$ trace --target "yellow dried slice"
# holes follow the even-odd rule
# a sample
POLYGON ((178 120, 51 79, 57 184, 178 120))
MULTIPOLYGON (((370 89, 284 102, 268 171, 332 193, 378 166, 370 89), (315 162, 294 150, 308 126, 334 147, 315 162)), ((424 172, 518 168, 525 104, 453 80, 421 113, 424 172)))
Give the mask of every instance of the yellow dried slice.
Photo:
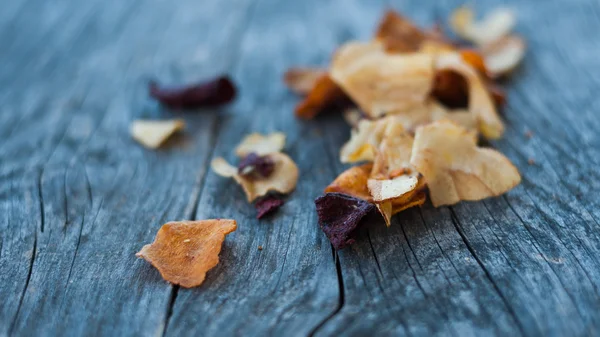
POLYGON ((477 121, 477 125, 480 132, 487 138, 495 139, 500 137, 504 130, 504 126, 498 114, 491 96, 487 90, 484 83, 475 69, 464 61, 460 54, 456 53, 444 53, 437 56, 435 67, 437 71, 448 70, 453 70, 465 77, 468 82, 469 90, 469 96, 468 109, 473 115, 477 121))
POLYGON ((411 159, 411 163, 425 178, 434 206, 451 205, 463 200, 478 200, 504 193, 519 184, 521 178, 518 171, 510 161, 503 155, 495 150, 477 147, 475 134, 450 121, 442 120, 417 128, 411 159))
POLYGON ((489 75, 492 77, 499 77, 507 74, 517 67, 524 57, 526 47, 523 39, 513 35, 504 37, 487 45, 483 46, 481 50, 484 58, 485 66, 489 75))
POLYGON ((432 88, 434 73, 433 68, 434 56, 427 53, 414 53, 392 54, 386 52, 382 43, 377 41, 367 43, 351 42, 344 45, 335 54, 330 72, 331 77, 362 109, 370 118, 378 118, 390 113, 405 111, 423 104, 432 88))
POLYGON ((153 243, 144 246, 135 256, 145 259, 155 267, 166 281, 187 288, 195 287, 201 285, 205 279, 206 273, 218 264, 221 248, 226 235, 236 230, 237 226, 235 220, 223 219, 211 220, 170 222, 163 225, 158 232, 153 243))
POLYGON ((131 125, 130 130, 131 136, 138 142, 144 146, 151 149, 155 149, 161 146, 171 135, 185 127, 185 122, 181 119, 176 119, 172 120, 134 120, 131 125))
POLYGON ((509 34, 516 24, 516 16, 514 12, 507 8, 498 8, 490 12, 480 21, 475 21, 475 15, 472 9, 468 7, 460 7, 451 14, 450 21, 450 25, 454 32, 461 37, 474 43, 480 45, 484 45, 495 41, 509 34))
POLYGON ((238 174, 237 169, 228 163, 222 158, 215 158, 211 164, 212 169, 219 175, 225 177, 234 178, 237 183, 241 185, 247 197, 248 203, 271 192, 277 192, 283 194, 287 194, 293 191, 296 186, 299 174, 298 168, 292 159, 288 156, 279 152, 267 154, 274 164, 273 172, 269 176, 260 179, 252 177, 246 177, 238 174))
POLYGON ((362 161, 372 161, 375 157, 375 152, 382 140, 387 126, 384 119, 374 121, 363 119, 358 123, 358 127, 352 130, 350 139, 342 148, 340 154, 340 159, 342 163, 352 163, 362 161))
POLYGON ((292 68, 285 72, 284 81, 288 88, 294 92, 300 95, 307 95, 315 86, 320 77, 327 74, 327 70, 319 68, 292 68))
POLYGON ((277 132, 266 135, 264 135, 257 133, 253 133, 245 137, 240 144, 236 147, 235 152, 238 157, 243 157, 251 153, 254 153, 260 156, 276 152, 280 152, 285 146, 286 135, 281 132, 277 132))

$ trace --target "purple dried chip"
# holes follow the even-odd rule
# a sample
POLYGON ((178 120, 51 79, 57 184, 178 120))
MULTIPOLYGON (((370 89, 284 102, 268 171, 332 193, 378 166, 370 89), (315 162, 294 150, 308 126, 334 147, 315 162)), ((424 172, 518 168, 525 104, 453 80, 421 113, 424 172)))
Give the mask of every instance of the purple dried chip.
POLYGON ((170 88, 159 87, 157 83, 151 82, 149 86, 149 90, 150 96, 156 99, 162 104, 170 108, 177 109, 190 109, 202 107, 207 107, 219 105, 227 103, 233 100, 236 94, 236 88, 230 79, 225 76, 221 76, 212 80, 187 86, 170 88))
POLYGON ((248 177, 262 178, 266 178, 270 176, 274 170, 275 162, 267 155, 259 156, 255 153, 250 153, 241 160, 238 166, 238 173, 243 176, 248 177))
POLYGON ((255 203, 255 207, 258 212, 256 218, 260 219, 266 215, 273 212, 283 205, 285 201, 274 195, 267 195, 266 197, 262 198, 255 203))
POLYGON ((327 193, 317 198, 315 202, 320 227, 326 235, 335 249, 339 250, 355 242, 355 235, 362 223, 363 218, 372 212, 376 211, 376 206, 362 199, 339 193, 327 193))

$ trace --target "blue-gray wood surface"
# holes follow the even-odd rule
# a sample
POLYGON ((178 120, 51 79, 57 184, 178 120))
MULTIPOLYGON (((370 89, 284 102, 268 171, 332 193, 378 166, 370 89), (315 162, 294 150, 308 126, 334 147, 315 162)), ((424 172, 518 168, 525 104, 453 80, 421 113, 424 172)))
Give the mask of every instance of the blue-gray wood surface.
POLYGON ((394 7, 425 26, 445 17, 460 1, 374 0, 130 0, 4 0, 0 6, 0 325, 0 336, 209 336, 216 335, 265 336, 389 335, 400 336, 583 336, 600 334, 600 113, 600 38, 600 2, 592 0, 485 1, 476 4, 483 11, 506 3, 516 9, 520 19, 517 30, 527 39, 529 49, 524 63, 508 84, 509 103, 503 113, 508 128, 504 138, 491 144, 515 162, 524 177, 521 185, 502 197, 435 209, 428 204, 395 217, 391 228, 374 227, 355 246, 335 254, 317 224, 313 200, 344 167, 337 161, 338 150, 350 133, 340 116, 330 115, 306 123, 294 119, 292 111, 298 98, 288 92, 281 82, 283 72, 291 65, 326 65, 334 48, 348 39, 369 39, 384 8, 394 7), (211 173, 206 166, 215 155, 232 159, 232 149, 244 133, 281 130, 289 135, 286 150, 297 162, 302 173, 298 187, 278 214, 259 223, 238 186, 211 173), (240 226, 225 242, 220 262, 198 289, 172 287, 147 263, 133 257, 142 245, 151 241, 159 227, 168 220, 234 217, 240 226), (151 77, 167 83, 183 83, 229 72, 240 86, 240 97, 229 107, 179 115, 164 109, 147 97, 146 84, 151 77), (127 127, 134 118, 166 118, 173 115, 186 119, 188 131, 160 151, 148 151, 131 140, 127 127))

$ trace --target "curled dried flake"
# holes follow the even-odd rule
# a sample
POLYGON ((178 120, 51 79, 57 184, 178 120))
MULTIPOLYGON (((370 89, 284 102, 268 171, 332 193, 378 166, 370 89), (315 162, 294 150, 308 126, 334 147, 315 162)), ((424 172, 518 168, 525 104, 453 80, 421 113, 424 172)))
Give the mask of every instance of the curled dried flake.
POLYGON ((302 95, 307 95, 315 86, 319 78, 327 74, 327 70, 318 68, 292 68, 285 72, 284 81, 288 88, 297 94, 302 95))
POLYGON ((221 157, 216 157, 218 158, 213 159, 211 163, 211 167, 214 172, 220 176, 224 177, 229 178, 236 176, 238 173, 238 169, 235 167, 229 164, 225 159, 221 157))
POLYGON ((236 230, 236 221, 227 219, 170 222, 163 225, 158 232, 153 243, 144 246, 135 256, 143 258, 157 268, 163 278, 167 281, 186 288, 196 287, 202 284, 208 271, 217 265, 219 261, 219 254, 226 235, 236 230))
POLYGON ((295 111, 295 115, 300 118, 307 119, 311 119, 326 109, 347 105, 349 101, 348 98, 344 92, 331 78, 329 74, 322 74, 316 81, 314 85, 307 95, 304 100, 297 105, 295 111))
POLYGON ((414 191, 418 184, 419 180, 416 175, 401 175, 391 179, 380 180, 376 179, 368 179, 368 188, 373 198, 374 202, 378 203, 402 197, 405 195, 414 191))
POLYGON ((371 178, 385 179, 412 171, 410 163, 410 158, 412 150, 413 138, 411 134, 406 131, 401 121, 397 118, 388 118, 385 131, 382 140, 379 145, 377 153, 374 159, 373 168, 371 174, 371 178))
POLYGON ((226 76, 222 76, 205 82, 179 87, 170 88, 162 87, 152 81, 149 86, 149 90, 150 96, 156 99, 162 104, 171 108, 178 109, 194 108, 215 106, 227 103, 233 100, 236 94, 236 88, 232 81, 226 76))
POLYGON ((269 214, 276 211, 278 209, 284 204, 284 200, 274 195, 268 195, 259 200, 255 203, 255 207, 257 211, 256 219, 260 219, 269 214))
POLYGON ((411 164, 425 177, 432 201, 434 206, 449 205, 454 204, 462 200, 479 200, 504 193, 519 184, 521 178, 518 171, 507 158, 495 150, 477 147, 475 134, 450 121, 438 121, 431 124, 417 128, 411 160, 411 164))
POLYGON ((274 169, 274 163, 269 155, 259 156, 254 153, 250 153, 242 159, 238 165, 238 174, 242 176, 250 178, 252 177, 261 178, 265 178, 270 176, 274 169))
POLYGON ((451 14, 450 21, 450 26, 457 35, 478 45, 484 45, 497 40, 509 34, 516 24, 516 16, 514 12, 507 8, 498 8, 490 12, 479 22, 475 22, 475 15, 472 9, 468 7, 460 7, 451 14))
POLYGON ((171 135, 185 127, 185 122, 180 119, 176 119, 172 120, 136 120, 131 124, 130 131, 132 137, 141 144, 146 147, 151 149, 155 149, 161 146, 171 135))
POLYGON ((437 58, 435 67, 437 71, 451 70, 456 72, 465 77, 468 83, 469 91, 469 96, 468 110, 476 117, 478 128, 483 135, 488 138, 495 139, 500 137, 504 130, 504 126, 498 115, 491 97, 478 73, 468 64, 462 58, 458 53, 446 53, 441 55, 437 58))
POLYGON ((342 163, 352 163, 366 160, 371 161, 375 158, 376 150, 383 138, 386 126, 386 118, 374 121, 368 120, 361 120, 358 125, 357 129, 352 130, 350 140, 341 148, 340 159, 342 163))
POLYGON ((417 106, 422 105, 432 88, 434 76, 433 65, 434 55, 423 53, 391 54, 386 52, 382 43, 374 41, 367 43, 353 42, 343 45, 335 54, 330 72, 331 77, 362 109, 371 118, 378 118, 390 113, 395 113, 408 110, 417 106))
POLYGON ((357 232, 364 223, 363 219, 376 208, 374 205, 364 200, 340 193, 328 193, 317 198, 315 202, 320 227, 336 250, 341 249, 355 242, 355 237, 357 232))
POLYGON ((340 193, 368 201, 372 201, 372 198, 368 189, 367 184, 373 165, 369 163, 352 167, 341 173, 324 191, 326 193, 330 193, 335 192, 340 193))
POLYGON ((496 41, 482 47, 482 51, 486 68, 491 77, 499 77, 507 74, 517 67, 524 57, 526 47, 523 39, 513 35, 504 37, 496 41))
POLYGON ((271 153, 280 152, 284 148, 286 137, 284 133, 280 132, 276 132, 268 135, 264 135, 257 133, 253 133, 245 137, 235 150, 236 155, 243 158, 251 153, 261 156, 271 153))
POLYGON ((343 115, 344 119, 350 126, 354 128, 358 126, 358 124, 363 117, 364 117, 361 111, 357 108, 351 108, 344 110, 343 115))
POLYGON ((298 168, 290 157, 282 153, 277 152, 269 154, 274 164, 274 168, 273 173, 266 178, 262 179, 250 179, 236 174, 234 178, 242 187, 247 197, 248 202, 252 202, 259 197, 266 195, 270 192, 275 192, 283 194, 288 194, 294 190, 296 186, 299 174, 298 168))

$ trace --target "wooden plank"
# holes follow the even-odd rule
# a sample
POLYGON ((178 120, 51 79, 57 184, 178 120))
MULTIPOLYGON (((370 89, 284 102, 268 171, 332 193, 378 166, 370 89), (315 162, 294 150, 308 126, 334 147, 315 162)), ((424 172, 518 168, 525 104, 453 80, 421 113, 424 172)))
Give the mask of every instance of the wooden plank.
MULTIPOLYGON (((330 245, 318 227, 313 200, 334 176, 331 159, 323 146, 324 136, 329 130, 318 121, 303 122, 294 118, 292 111, 297 100, 282 84, 283 73, 289 66, 313 64, 325 61, 334 46, 339 44, 340 23, 348 19, 336 11, 341 3, 323 3, 319 1, 284 2, 265 0, 259 2, 244 36, 239 64, 234 75, 241 87, 242 97, 232 110, 232 114, 220 122, 214 156, 222 156, 231 162, 237 161, 232 151, 244 135, 253 132, 266 133, 281 130, 287 134, 286 152, 297 162, 300 170, 299 186, 288 198, 282 209, 272 217, 259 221, 254 219, 255 209, 246 202, 241 189, 231 181, 209 173, 200 198, 196 218, 230 217, 239 221, 238 230, 230 236, 227 248, 220 256, 221 263, 199 289, 179 289, 174 302, 172 315, 167 330, 167 336, 195 335, 200 331, 207 335, 308 335, 324 320, 332 314, 339 304, 339 291, 337 273, 330 245), (264 246, 262 252, 257 249, 258 245, 264 246)), ((352 3, 345 10, 357 11, 365 9, 352 3)))
MULTIPOLYGON (((2 158, 10 158, 9 167, 3 167, 2 206, 10 209, 2 227, 14 230, 24 223, 22 236, 3 235, 0 274, 11 282, 1 282, 0 291, 9 302, 3 308, 0 335, 11 332, 18 335, 54 334, 67 335, 95 334, 108 335, 162 333, 172 286, 157 280, 153 270, 132 255, 145 243, 151 241, 159 225, 168 220, 192 217, 214 135, 215 111, 180 116, 187 120, 190 132, 176 140, 170 150, 156 152, 144 150, 128 137, 128 124, 133 117, 169 117, 148 99, 145 86, 149 74, 174 81, 187 81, 210 75, 212 71, 226 71, 232 50, 243 27, 249 1, 209 3, 196 13, 188 10, 203 5, 190 1, 176 6, 163 2, 137 2, 134 9, 131 4, 98 2, 82 6, 69 5, 71 19, 64 24, 70 28, 64 31, 59 19, 48 42, 52 52, 39 59, 23 61, 42 75, 56 75, 62 82, 35 82, 40 104, 25 117, 2 152, 2 158), (219 17, 225 28, 209 31, 210 16, 219 17), (52 86, 64 83, 67 78, 74 88, 84 87, 82 97, 70 86, 52 86), (14 177, 22 169, 34 171, 21 180, 14 177), (51 95, 60 95, 59 106, 53 107, 54 100, 46 100, 51 95), (178 39, 176 43, 165 49, 165 42, 178 39), (18 199, 12 196, 17 191, 22 191, 18 199), (209 62, 214 58, 221 61, 217 64, 209 62), (183 75, 175 72, 181 70, 190 73, 183 75), (204 34, 189 34, 198 31, 209 32, 204 34)), ((12 50, 14 56, 33 47, 20 41, 12 50)), ((14 81, 15 85, 30 89, 28 81, 14 81)), ((31 36, 42 36, 44 32, 33 32, 31 36)))
MULTIPOLYGON (((581 66, 563 67, 562 73, 549 70, 561 67, 558 59, 552 62, 544 55, 549 68, 536 75, 535 56, 548 49, 548 41, 534 41, 522 71, 515 75, 515 87, 509 93, 509 106, 506 112, 509 128, 505 139, 494 144, 516 162, 525 177, 523 185, 506 196, 478 203, 464 203, 448 209, 432 209, 429 205, 418 212, 413 210, 397 217, 395 225, 403 228, 376 228, 350 252, 341 252, 340 256, 345 292, 345 302, 340 311, 318 331, 325 335, 344 333, 384 333, 429 335, 433 334, 478 335, 484 334, 539 335, 589 334, 597 328, 598 299, 595 274, 598 270, 594 254, 586 253, 598 247, 593 228, 598 224, 589 214, 598 208, 591 206, 599 197, 588 194, 590 208, 583 206, 571 192, 580 193, 593 188, 573 188, 573 182, 590 179, 590 186, 596 186, 598 180, 589 162, 600 158, 595 150, 580 146, 582 138, 574 136, 582 127, 573 114, 579 100, 563 111, 563 117, 554 117, 555 111, 522 103, 521 96, 529 98, 528 91, 535 90, 537 101, 554 105, 559 98, 550 91, 543 93, 549 73, 561 85, 554 90, 565 90, 564 83, 572 83, 574 74, 566 74, 566 70, 581 66), (543 150, 554 155, 554 163, 534 170, 527 162, 532 147, 522 144, 526 128, 545 134, 543 150), (562 151, 580 159, 561 166, 562 151), (570 188, 557 191, 539 193, 551 187, 566 184, 570 188), (550 130, 540 122, 541 117, 552 121, 556 127, 550 130), (563 141, 555 135, 566 132, 574 139, 563 141), (572 177, 577 172, 579 180, 558 178, 563 175, 572 177), (557 228, 557 232, 545 230, 548 225, 557 228), (573 232, 569 227, 572 221, 577 228, 573 232)), ((562 29, 551 20, 564 6, 557 4, 553 7, 530 2, 515 2, 526 39, 560 41, 562 50, 566 39, 556 39, 562 29), (547 14, 538 14, 539 8, 546 8, 547 14), (540 34, 540 26, 545 31, 550 34, 540 34)), ((432 9, 422 3, 399 7, 412 18, 430 23, 436 19, 432 14, 447 13, 460 2, 451 2, 432 9)), ((594 144, 598 141, 597 120, 587 124, 583 132, 586 142, 594 144)), ((332 135, 334 156, 347 136, 332 135)), ((574 10, 565 21, 574 23, 587 14, 574 10)), ((499 4, 487 4, 476 7, 487 10, 499 4)), ((577 45, 586 45, 588 39, 582 38, 577 45)), ((531 143, 543 142, 535 136, 531 143)), ((597 7, 582 3, 584 8, 597 7)), ((598 84, 585 82, 594 87, 598 84)))

